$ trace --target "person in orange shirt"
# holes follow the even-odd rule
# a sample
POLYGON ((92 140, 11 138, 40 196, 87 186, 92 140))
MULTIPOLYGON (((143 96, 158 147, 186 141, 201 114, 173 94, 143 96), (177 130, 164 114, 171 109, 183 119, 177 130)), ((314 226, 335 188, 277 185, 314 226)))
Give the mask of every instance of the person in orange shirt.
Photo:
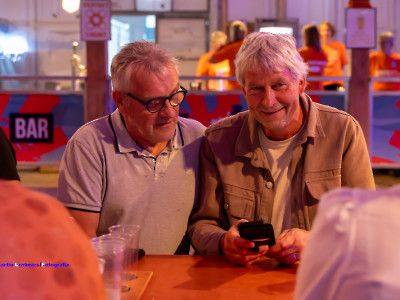
MULTIPOLYGON (((322 50, 318 30, 316 26, 310 24, 304 26, 302 32, 303 32, 302 36, 304 44, 304 47, 298 50, 299 53, 303 59, 309 66, 309 72, 308 76, 324 76, 324 71, 327 64, 327 58, 326 54, 322 50)), ((322 90, 324 89, 322 81, 310 81, 307 85, 307 90, 322 90)))
MULTIPOLYGON (((225 60, 218 63, 210 63, 209 61, 215 51, 221 47, 226 44, 227 38, 226 34, 221 31, 216 31, 211 34, 210 38, 211 46, 211 50, 200 57, 199 60, 196 73, 196 76, 230 76, 230 72, 229 61, 225 60)), ((206 86, 207 90, 217 90, 219 91, 227 89, 228 83, 226 80, 208 80, 206 86)))
MULTIPOLYGON (((230 67, 230 71, 229 76, 235 76, 236 69, 234 61, 239 50, 244 41, 245 37, 246 37, 248 32, 247 27, 242 21, 237 20, 232 22, 229 28, 229 38, 230 42, 217 50, 211 58, 210 61, 212 63, 224 61, 226 59, 228 59, 230 67)), ((242 88, 237 81, 228 81, 227 90, 242 90, 242 88)))
MULTIPOLYGON (((394 44, 394 38, 392 32, 384 32, 380 34, 379 39, 380 51, 370 53, 370 77, 400 77, 400 55, 392 51, 394 44)), ((373 91, 387 91, 400 90, 400 82, 373 82, 373 91)))
MULTIPOLYGON (((324 76, 339 77, 344 77, 343 67, 348 64, 348 63, 345 45, 343 43, 333 40, 336 32, 335 27, 329 22, 322 22, 319 27, 319 31, 321 39, 322 49, 326 54, 328 58, 328 62, 324 72, 324 76)), ((343 81, 332 80, 330 81, 324 81, 323 85, 325 90, 338 90, 343 89, 344 85, 343 81)))

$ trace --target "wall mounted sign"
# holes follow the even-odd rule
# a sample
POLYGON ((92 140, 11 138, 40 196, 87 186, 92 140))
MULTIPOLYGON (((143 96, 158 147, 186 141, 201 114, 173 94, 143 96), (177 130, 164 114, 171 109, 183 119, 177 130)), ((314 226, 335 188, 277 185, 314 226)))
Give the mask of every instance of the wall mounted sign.
POLYGON ((346 8, 346 48, 366 48, 368 49, 376 47, 376 8, 346 8))
POLYGON ((53 114, 19 114, 11 113, 10 116, 10 138, 11 142, 16 143, 20 142, 31 143, 35 142, 38 143, 53 143, 53 114))
POLYGON ((58 163, 61 159, 68 141, 71 137, 84 123, 84 97, 80 94, 64 94, 60 95, 52 94, 0 94, 0 126, 7 136, 12 141, 18 163, 58 163))
POLYGON ((199 57, 206 52, 206 20, 203 18, 157 18, 157 39, 159 44, 167 49, 176 57, 180 59, 194 59, 197 61, 199 57))
POLYGON ((81 40, 86 41, 105 41, 111 39, 111 3, 109 0, 97 1, 93 1, 85 0, 87 1, 82 1, 80 13, 80 18, 81 40))

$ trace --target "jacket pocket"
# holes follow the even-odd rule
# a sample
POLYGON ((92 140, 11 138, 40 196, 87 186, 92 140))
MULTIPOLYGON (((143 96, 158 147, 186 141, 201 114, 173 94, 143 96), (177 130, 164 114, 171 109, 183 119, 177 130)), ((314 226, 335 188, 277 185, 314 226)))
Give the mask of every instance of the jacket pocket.
POLYGON ((319 202, 324 194, 333 189, 341 187, 341 175, 335 175, 333 176, 325 177, 317 179, 313 179, 305 182, 308 192, 306 192, 306 196, 305 203, 307 207, 307 218, 309 223, 305 225, 309 230, 314 220, 318 210, 318 206, 319 202))
POLYGON ((255 201, 256 195, 257 193, 251 190, 241 188, 236 186, 228 185, 224 185, 224 208, 228 215, 232 226, 237 220, 242 219, 253 220, 255 201))
POLYGON ((334 175, 336 176, 327 177, 316 179, 309 180, 305 182, 308 191, 311 198, 312 199, 307 199, 307 203, 311 200, 311 202, 315 201, 319 201, 325 193, 336 188, 341 187, 341 176, 339 175, 334 175))

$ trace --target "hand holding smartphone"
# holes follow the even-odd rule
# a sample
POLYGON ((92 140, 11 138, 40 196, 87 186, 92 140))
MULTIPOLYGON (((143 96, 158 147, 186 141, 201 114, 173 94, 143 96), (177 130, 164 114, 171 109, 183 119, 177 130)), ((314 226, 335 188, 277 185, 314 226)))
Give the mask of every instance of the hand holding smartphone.
POLYGON ((247 222, 243 222, 238 224, 238 230, 241 237, 252 241, 255 243, 255 247, 251 248, 250 251, 257 253, 259 250, 259 245, 267 245, 271 247, 275 244, 275 238, 272 224, 268 223, 266 219, 262 219, 255 221, 247 222))

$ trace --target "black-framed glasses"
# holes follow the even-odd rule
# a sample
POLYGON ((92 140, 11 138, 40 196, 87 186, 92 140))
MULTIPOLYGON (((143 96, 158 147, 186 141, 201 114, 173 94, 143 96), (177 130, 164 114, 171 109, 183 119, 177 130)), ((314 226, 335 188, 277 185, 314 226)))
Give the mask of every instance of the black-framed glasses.
POLYGON ((181 86, 180 85, 180 89, 172 94, 168 97, 159 97, 151 99, 147 101, 144 101, 136 97, 129 93, 126 93, 127 96, 145 105, 147 109, 150 113, 155 113, 160 111, 165 106, 166 100, 168 100, 171 106, 175 107, 181 104, 183 100, 184 100, 187 93, 187 90, 181 86))

